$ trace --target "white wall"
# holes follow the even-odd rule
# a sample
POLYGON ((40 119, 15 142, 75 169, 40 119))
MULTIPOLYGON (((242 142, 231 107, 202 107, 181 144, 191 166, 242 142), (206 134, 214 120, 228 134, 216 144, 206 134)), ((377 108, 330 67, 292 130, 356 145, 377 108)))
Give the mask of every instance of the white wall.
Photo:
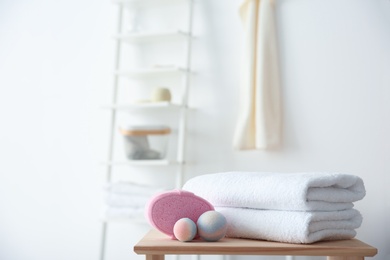
POLYGON ((110 33, 112 16, 109 8, 111 4, 100 1, 57 1, 36 0, 32 1, 0 1, 0 116, 1 120, 0 141, 1 168, 0 185, 0 259, 8 260, 29 259, 97 259, 99 224, 97 217, 99 210, 100 175, 99 159, 105 152, 100 141, 103 126, 98 104, 102 102, 100 89, 111 82, 109 71, 112 67, 110 33))
MULTIPOLYGON (((269 152, 259 151, 232 151, 231 142, 237 113, 241 42, 242 31, 237 12, 240 1, 208 1, 196 0, 194 31, 196 35, 192 65, 197 74, 192 81, 190 104, 197 109, 190 113, 190 140, 188 144, 188 159, 195 163, 188 168, 188 177, 198 174, 227 170, 294 171, 326 170, 346 172, 361 176, 366 183, 367 197, 355 205, 364 215, 363 225, 358 231, 358 238, 379 248, 379 253, 373 260, 390 260, 390 227, 387 221, 390 217, 389 167, 390 142, 386 134, 390 129, 390 47, 390 1, 384 0, 278 0, 277 8, 283 81, 284 131, 284 145, 281 150, 269 152)), ((8 260, 97 259, 99 242, 100 187, 104 170, 99 164, 106 154, 108 123, 107 113, 99 111, 99 105, 110 101, 111 70, 113 63, 113 43, 110 38, 115 26, 115 8, 107 1, 50 1, 46 0, 14 1, 0 1, 0 116, 2 120, 0 140, 1 169, 0 180, 0 258, 8 260)), ((143 259, 132 254, 132 247, 148 226, 116 224, 110 227, 108 255, 115 259, 143 259)))

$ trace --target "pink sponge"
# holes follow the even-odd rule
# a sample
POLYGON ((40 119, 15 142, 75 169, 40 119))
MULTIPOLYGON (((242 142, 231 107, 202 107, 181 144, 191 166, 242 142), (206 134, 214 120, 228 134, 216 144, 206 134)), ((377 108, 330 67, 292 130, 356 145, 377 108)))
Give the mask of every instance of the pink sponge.
POLYGON ((179 219, 188 218, 196 223, 200 215, 207 211, 214 210, 214 207, 206 200, 187 191, 179 190, 175 190, 166 192, 157 195, 152 198, 147 207, 147 219, 151 225, 160 231, 174 238, 175 238, 173 231, 174 225, 179 219))

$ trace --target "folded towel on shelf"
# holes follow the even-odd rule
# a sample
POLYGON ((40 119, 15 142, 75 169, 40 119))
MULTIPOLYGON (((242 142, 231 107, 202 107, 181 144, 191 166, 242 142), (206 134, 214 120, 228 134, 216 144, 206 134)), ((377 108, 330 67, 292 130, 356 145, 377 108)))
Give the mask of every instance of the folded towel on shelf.
POLYGON ((107 192, 116 193, 131 194, 142 195, 146 195, 151 196, 155 194, 164 190, 163 188, 159 187, 149 186, 135 183, 122 181, 118 181, 118 182, 109 183, 104 186, 104 187, 107 192))
POLYGON ((123 218, 140 219, 144 219, 145 206, 151 197, 157 193, 162 192, 165 188, 158 187, 139 184, 127 181, 118 181, 116 182, 108 183, 104 186, 106 206, 104 210, 104 218, 123 218))
POLYGON ((226 217, 228 224, 227 236, 230 237, 268 240, 275 241, 293 243, 311 243, 322 240, 336 240, 353 238, 356 234, 355 229, 361 226, 362 221, 362 217, 358 210, 352 209, 329 212, 318 211, 314 212, 262 210, 240 208, 216 207, 215 209, 221 213, 226 217))
POLYGON ((365 188, 362 179, 356 176, 338 173, 324 173, 320 172, 302 173, 278 173, 244 172, 228 172, 224 173, 207 174, 195 177, 189 180, 184 184, 183 189, 191 192, 207 200, 216 207, 236 207, 262 209, 283 210, 314 211, 329 211, 349 209, 353 208, 353 202, 360 200, 365 196, 365 188))
POLYGON ((107 205, 114 207, 138 207, 143 208, 149 200, 151 196, 141 195, 130 195, 124 194, 126 195, 113 193, 108 193, 106 197, 106 201, 107 205))
POLYGON ((113 218, 120 218, 127 219, 125 218, 140 219, 144 219, 144 211, 145 211, 144 207, 107 207, 105 210, 104 214, 105 216, 104 217, 108 219, 113 218))

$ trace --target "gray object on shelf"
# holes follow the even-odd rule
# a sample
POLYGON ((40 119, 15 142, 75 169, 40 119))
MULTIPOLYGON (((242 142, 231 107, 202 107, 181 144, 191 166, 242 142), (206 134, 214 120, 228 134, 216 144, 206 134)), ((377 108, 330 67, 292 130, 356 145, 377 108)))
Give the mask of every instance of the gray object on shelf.
POLYGON ((131 160, 154 160, 163 159, 165 155, 166 151, 167 136, 171 133, 170 128, 165 126, 129 126, 124 128, 120 128, 120 132, 121 132, 124 138, 124 145, 126 157, 131 160), (152 137, 159 140, 151 145, 148 137, 152 137))

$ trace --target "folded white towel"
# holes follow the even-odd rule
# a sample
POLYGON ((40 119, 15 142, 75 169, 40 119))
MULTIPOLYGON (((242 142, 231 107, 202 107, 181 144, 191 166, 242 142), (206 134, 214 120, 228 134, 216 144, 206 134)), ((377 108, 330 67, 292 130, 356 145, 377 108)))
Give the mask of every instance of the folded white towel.
POLYGON ((220 212, 226 217, 228 224, 227 237, 258 239, 292 243, 311 243, 322 240, 336 240, 353 238, 356 234, 355 229, 361 226, 362 220, 362 216, 357 210, 353 209, 345 210, 341 211, 327 212, 318 211, 314 212, 262 210, 238 208, 216 207, 216 210, 220 212))
POLYGON ((348 209, 353 207, 353 202, 362 199, 365 195, 365 189, 362 179, 356 176, 337 173, 264 173, 238 172, 228 172, 226 173, 220 173, 203 175, 190 179, 184 184, 183 189, 191 192, 207 200, 215 206, 252 208, 261 209, 286 210, 317 211, 330 211, 348 209))
POLYGON ((153 195, 164 190, 163 188, 138 184, 137 183, 122 181, 117 181, 119 182, 109 183, 104 186, 104 188, 107 192, 116 193, 144 195, 153 195))
POLYGON ((144 219, 144 211, 145 211, 144 207, 138 208, 133 208, 129 207, 125 208, 121 207, 117 208, 118 207, 109 207, 105 209, 104 214, 104 218, 123 218, 140 219, 144 219))
POLYGON ((150 198, 150 196, 142 195, 128 195, 112 193, 108 193, 106 197, 106 201, 107 205, 115 207, 129 207, 142 208, 146 205, 150 198))

